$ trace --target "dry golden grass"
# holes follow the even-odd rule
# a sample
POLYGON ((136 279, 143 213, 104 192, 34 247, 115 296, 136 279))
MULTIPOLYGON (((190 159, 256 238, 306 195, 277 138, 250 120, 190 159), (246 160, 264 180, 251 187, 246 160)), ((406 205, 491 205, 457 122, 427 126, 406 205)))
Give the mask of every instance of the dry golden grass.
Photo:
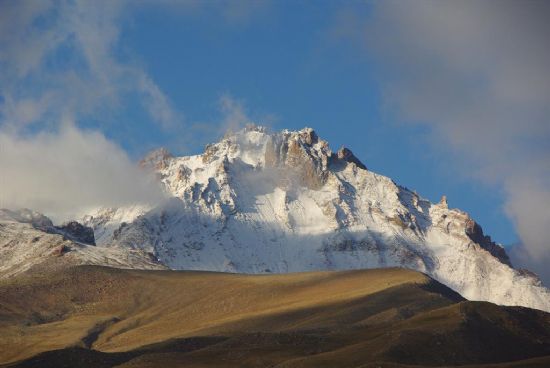
POLYGON ((519 308, 505 308, 486 303, 462 302, 459 296, 421 273, 402 269, 389 269, 303 273, 280 275, 246 275, 200 272, 118 270, 103 267, 81 266, 49 274, 29 275, 0 283, 0 364, 21 361, 40 353, 61 349, 42 356, 39 364, 33 359, 19 365, 31 367, 64 366, 111 367, 211 367, 215 366, 234 367, 331 367, 340 366, 359 367, 371 362, 417 364, 444 365, 450 363, 485 363, 524 359, 550 354, 550 321, 548 314, 519 308), (500 344, 509 350, 501 354, 489 354, 483 350, 500 344), (466 350, 458 355, 457 346, 466 350))
MULTIPOLYGON (((425 283, 429 279, 420 273, 396 269, 369 271, 302 273, 287 275, 258 276, 200 272, 140 271, 118 270, 96 267, 79 267, 64 273, 26 278, 4 286, 8 290, 0 302, 2 335, 0 339, 0 359, 4 362, 22 359, 40 352, 75 345, 81 345, 81 341, 94 327, 115 319, 120 322, 107 324, 94 343, 92 348, 104 351, 122 351, 178 337, 224 334, 242 330, 239 321, 359 298, 393 286, 405 283, 425 283), (56 313, 63 317, 57 321, 56 313)), ((279 331, 296 327, 289 321, 274 322, 272 326, 264 326, 271 331, 279 331)), ((307 325, 307 318, 300 323, 307 325)))

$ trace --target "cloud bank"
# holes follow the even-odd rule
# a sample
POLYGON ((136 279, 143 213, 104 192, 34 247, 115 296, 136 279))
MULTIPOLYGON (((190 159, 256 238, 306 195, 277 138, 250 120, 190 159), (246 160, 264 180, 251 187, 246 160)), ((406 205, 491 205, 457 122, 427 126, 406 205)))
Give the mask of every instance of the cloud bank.
POLYGON ((448 158, 455 161, 457 170, 466 175, 470 175, 503 191, 506 197, 505 210, 513 221, 522 243, 521 249, 515 249, 513 253, 522 255, 515 261, 534 268, 550 285, 550 273, 546 273, 546 265, 550 260, 550 238, 547 231, 550 227, 550 45, 547 38, 550 33, 550 3, 543 1, 486 0, 474 1, 437 1, 425 0, 406 2, 389 0, 373 2, 369 19, 354 19, 352 14, 343 14, 347 24, 361 24, 359 33, 342 26, 339 33, 350 35, 359 40, 378 64, 384 99, 388 111, 396 112, 397 120, 430 127, 434 145, 450 154, 448 158))
POLYGON ((101 133, 77 129, 71 123, 67 123, 56 133, 40 133, 31 137, 16 137, 0 132, 0 208, 30 208, 39 209, 59 221, 74 218, 83 210, 106 205, 114 206, 132 203, 146 203, 153 204, 162 199, 162 193, 157 183, 129 159, 124 151, 104 137, 101 133))

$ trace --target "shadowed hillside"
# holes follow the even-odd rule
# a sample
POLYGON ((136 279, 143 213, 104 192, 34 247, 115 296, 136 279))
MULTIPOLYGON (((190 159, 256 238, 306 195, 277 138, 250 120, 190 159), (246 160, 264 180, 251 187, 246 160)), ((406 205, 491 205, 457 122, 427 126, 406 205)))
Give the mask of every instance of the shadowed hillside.
POLYGON ((501 307, 490 303, 468 302, 449 289, 420 273, 402 269, 390 269, 274 275, 246 275, 200 272, 150 271, 123 270, 90 266, 81 266, 51 273, 26 275, 0 282, 0 362, 11 367, 276 367, 401 367, 463 365, 471 367, 546 367, 550 362, 550 337, 550 314, 518 307, 501 307))

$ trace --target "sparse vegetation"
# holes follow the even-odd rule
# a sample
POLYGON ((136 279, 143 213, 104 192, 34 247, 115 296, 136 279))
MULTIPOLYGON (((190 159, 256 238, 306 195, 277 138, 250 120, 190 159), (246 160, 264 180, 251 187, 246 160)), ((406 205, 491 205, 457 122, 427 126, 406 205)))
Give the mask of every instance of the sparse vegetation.
POLYGON ((501 307, 488 303, 467 302, 451 290, 420 273, 402 269, 393 269, 306 273, 279 275, 248 275, 195 272, 118 270, 103 267, 82 266, 46 274, 26 275, 0 282, 0 360, 11 367, 264 367, 403 367, 463 365, 502 363, 485 367, 544 367, 550 360, 550 326, 550 314, 524 308, 501 307), (531 359, 518 365, 503 363, 531 359))

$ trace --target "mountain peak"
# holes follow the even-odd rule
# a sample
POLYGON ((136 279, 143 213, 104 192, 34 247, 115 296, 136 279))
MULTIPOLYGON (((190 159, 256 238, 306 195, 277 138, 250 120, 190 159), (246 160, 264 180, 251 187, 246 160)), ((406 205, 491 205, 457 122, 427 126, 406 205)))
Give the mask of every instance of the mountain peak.
POLYGON ((268 128, 264 126, 258 125, 253 123, 249 123, 247 124, 246 124, 244 129, 242 130, 246 133, 247 132, 251 132, 266 133, 268 132, 268 128))
POLYGON ((305 144, 310 145, 310 146, 318 142, 319 139, 316 133, 312 128, 306 127, 301 130, 297 132, 299 136, 305 144))
POLYGON ((173 158, 173 156, 166 148, 162 147, 149 152, 139 163, 140 167, 145 168, 157 170, 162 169, 167 167, 167 163, 169 159, 173 158))
POLYGON ((364 170, 367 170, 367 167, 355 156, 351 150, 343 146, 342 146, 338 152, 337 153, 337 157, 339 160, 343 160, 350 163, 354 163, 358 167, 364 170))
POLYGON ((467 298, 550 310, 550 293, 531 276, 513 269, 503 248, 491 240, 468 214, 457 209, 449 209, 444 198, 440 203, 432 203, 386 177, 368 170, 349 148, 343 147, 336 152, 311 128, 273 132, 262 126, 248 125, 240 131, 228 134, 218 142, 208 145, 202 154, 174 158, 165 150, 158 150, 147 156, 141 165, 153 168, 171 199, 132 218, 117 221, 115 216, 100 217, 93 225, 100 245, 144 250, 171 268, 250 273, 279 273, 320 270, 388 267, 392 266, 410 268, 426 273, 457 291, 467 298))

